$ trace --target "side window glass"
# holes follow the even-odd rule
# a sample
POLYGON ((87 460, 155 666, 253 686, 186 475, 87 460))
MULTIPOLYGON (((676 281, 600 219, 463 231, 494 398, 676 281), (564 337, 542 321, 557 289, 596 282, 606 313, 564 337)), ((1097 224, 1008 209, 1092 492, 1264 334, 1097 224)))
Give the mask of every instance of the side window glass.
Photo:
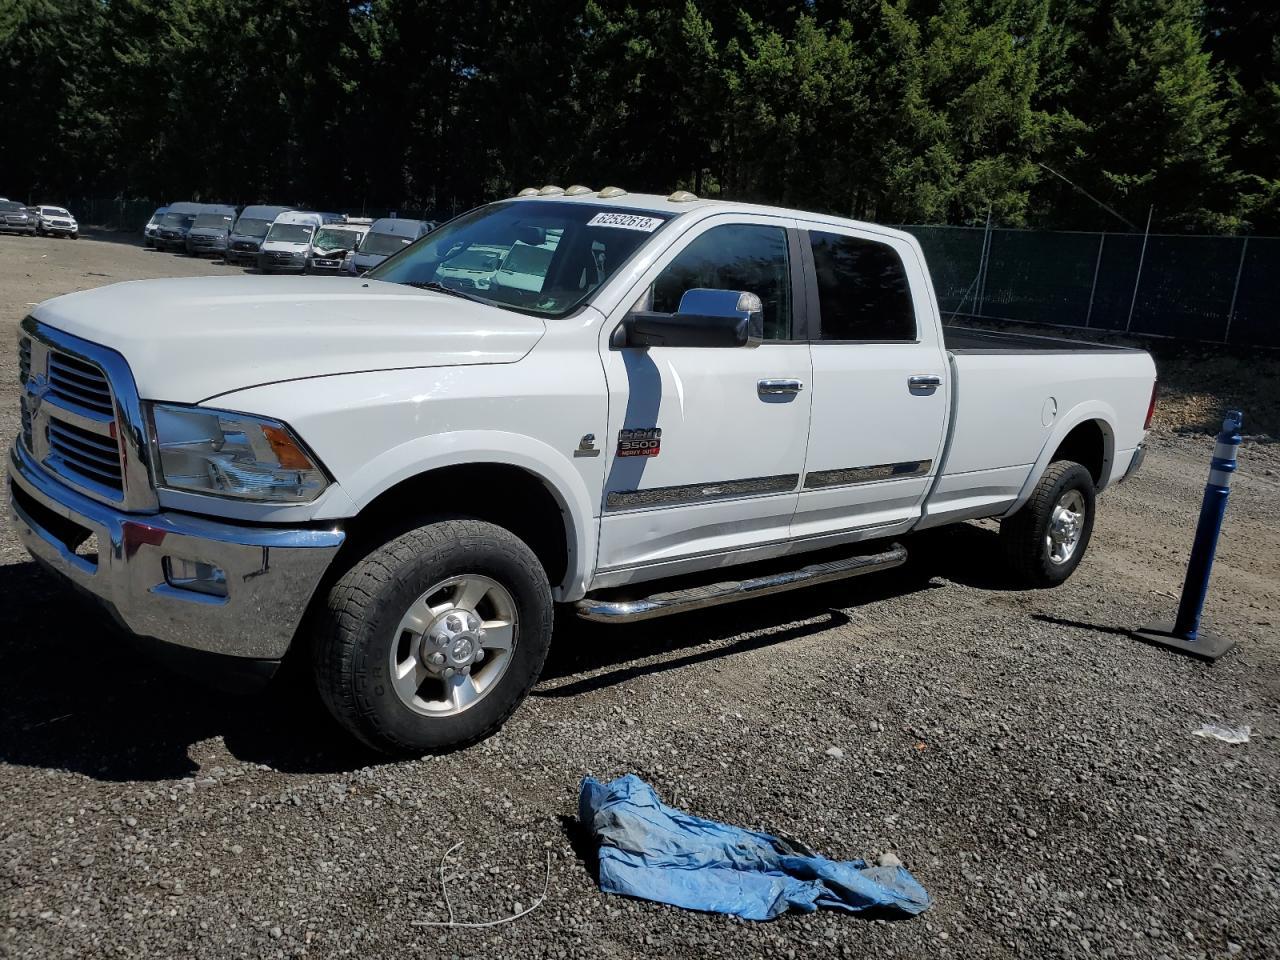
POLYGON ((656 312, 675 313, 685 291, 695 288, 726 289, 756 293, 762 301, 765 340, 785 340, 791 336, 791 287, 786 232, 780 227, 757 225, 726 225, 710 229, 689 243, 661 273, 653 285, 652 308, 656 312))
POLYGON ((815 267, 820 310, 820 339, 828 340, 910 341, 916 339, 916 324, 908 280, 899 254, 887 244, 844 235, 810 231, 810 241, 815 267))

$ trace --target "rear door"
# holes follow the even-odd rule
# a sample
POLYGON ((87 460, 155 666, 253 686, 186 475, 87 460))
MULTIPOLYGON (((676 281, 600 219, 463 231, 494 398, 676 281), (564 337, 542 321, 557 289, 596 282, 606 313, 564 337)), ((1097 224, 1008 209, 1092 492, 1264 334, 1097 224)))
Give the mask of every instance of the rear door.
POLYGON ((843 533, 886 535, 908 528, 920 515, 923 499, 938 468, 949 405, 949 366, 941 344, 927 277, 912 245, 898 237, 850 228, 801 223, 800 244, 808 298, 808 334, 813 372, 811 429, 804 478, 791 533, 796 538, 843 533))
POLYGON ((696 224, 656 261, 604 326, 601 349, 610 396, 606 478, 599 545, 599 566, 606 582, 646 579, 721 562, 722 555, 785 543, 796 504, 808 433, 811 390, 809 349, 793 335, 800 295, 792 219, 770 216, 736 215, 709 219, 696 224), (765 340, 759 346, 734 348, 647 347, 617 349, 608 338, 629 309, 674 312, 684 292, 694 287, 755 292, 764 304, 765 340))

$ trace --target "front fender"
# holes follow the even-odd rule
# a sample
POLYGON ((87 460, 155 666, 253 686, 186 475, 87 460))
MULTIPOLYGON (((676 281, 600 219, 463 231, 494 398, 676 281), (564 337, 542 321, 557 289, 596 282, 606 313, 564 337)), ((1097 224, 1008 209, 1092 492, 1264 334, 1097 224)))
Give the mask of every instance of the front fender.
POLYGON ((595 562, 596 539, 593 533, 595 511, 586 485, 571 461, 547 443, 525 435, 500 431, 462 430, 413 438, 376 456, 343 482, 344 491, 361 511, 383 493, 405 480, 440 468, 463 465, 498 464, 520 468, 539 478, 559 504, 566 518, 569 559, 566 575, 556 591, 558 601, 577 600, 585 594, 587 581, 595 562))

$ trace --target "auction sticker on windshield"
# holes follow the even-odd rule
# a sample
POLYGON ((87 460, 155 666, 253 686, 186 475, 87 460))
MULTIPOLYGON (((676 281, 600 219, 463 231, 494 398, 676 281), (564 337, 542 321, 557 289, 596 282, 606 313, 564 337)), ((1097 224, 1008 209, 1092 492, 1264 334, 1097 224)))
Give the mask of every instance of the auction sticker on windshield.
POLYGON ((652 232, 665 222, 659 218, 612 212, 603 212, 597 214, 587 222, 586 226, 600 226, 635 230, 645 232, 652 232))

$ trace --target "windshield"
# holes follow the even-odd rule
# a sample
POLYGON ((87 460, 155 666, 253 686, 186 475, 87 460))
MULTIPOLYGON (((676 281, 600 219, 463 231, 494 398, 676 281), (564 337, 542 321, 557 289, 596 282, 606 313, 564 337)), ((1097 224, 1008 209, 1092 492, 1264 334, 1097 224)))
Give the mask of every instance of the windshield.
POLYGON ((401 250, 413 241, 409 238, 389 234, 377 233, 367 234, 359 252, 363 254, 388 256, 401 250))
POLYGON ((18 203, 10 201, 0 202, 0 212, 15 212, 25 209, 22 205, 18 203))
POLYGON ((537 201, 509 201, 487 205, 453 220, 367 273, 371 279, 421 286, 436 283, 480 301, 546 316, 564 316, 573 310, 618 270, 652 234, 671 219, 668 213, 628 210, 575 202, 537 201))
POLYGON ((266 240, 299 243, 307 243, 311 239, 314 229, 311 225, 283 223, 276 223, 271 226, 266 240))
POLYGON ((247 218, 242 217, 236 222, 234 230, 236 234, 253 238, 261 238, 266 236, 271 226, 271 221, 263 219, 247 218))
POLYGON ((193 226, 199 228, 229 228, 232 221, 232 217, 223 214, 205 213, 197 216, 194 221, 193 226))
POLYGON ((338 249, 353 250, 359 246, 360 232, 346 229, 330 228, 323 228, 317 232, 313 244, 314 248, 324 250, 338 249))
POLYGON ((166 213, 161 221, 163 225, 176 228, 180 228, 190 226, 195 217, 191 214, 175 213, 166 213))
POLYGON ((41 214, 45 216, 70 217, 70 213, 66 210, 62 208, 45 206, 40 208, 41 214))

